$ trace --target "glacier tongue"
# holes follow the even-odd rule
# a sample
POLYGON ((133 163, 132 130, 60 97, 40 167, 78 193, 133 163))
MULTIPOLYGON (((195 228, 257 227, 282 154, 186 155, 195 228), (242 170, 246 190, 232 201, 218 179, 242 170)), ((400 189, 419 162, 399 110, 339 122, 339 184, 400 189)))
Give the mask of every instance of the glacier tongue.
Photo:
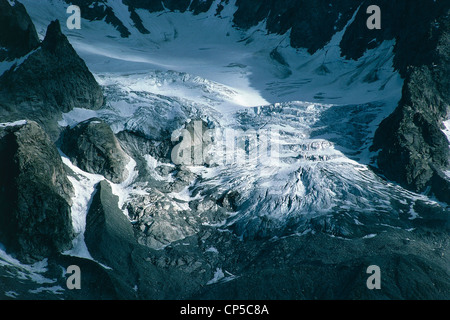
POLYGON ((241 237, 252 238, 264 237, 271 238, 321 231, 340 238, 370 237, 390 227, 410 229, 410 211, 418 200, 438 209, 439 205, 424 196, 413 194, 380 178, 371 170, 373 154, 368 151, 374 130, 388 107, 389 102, 378 101, 370 103, 347 105, 294 101, 254 107, 244 107, 236 103, 237 92, 228 86, 182 72, 168 71, 154 71, 140 74, 102 73, 96 75, 106 91, 108 107, 95 112, 76 109, 64 115, 61 125, 73 125, 93 116, 100 117, 109 123, 118 136, 125 151, 136 160, 137 175, 135 181, 121 191, 124 202, 122 208, 136 227, 138 238, 141 243, 157 249, 198 232, 203 226, 231 230, 241 237), (208 159, 208 163, 173 164, 169 151, 181 141, 171 139, 177 130, 192 127, 202 118, 200 129, 210 131, 212 139, 203 160, 208 159), (261 152, 263 145, 253 143, 263 141, 265 136, 269 138, 269 147, 261 152), (225 139, 230 133, 233 140, 225 139))
POLYGON ((363 237, 380 231, 385 227, 408 227, 401 217, 408 214, 409 208, 420 196, 414 195, 380 178, 365 165, 354 160, 366 153, 366 141, 371 132, 372 121, 376 120, 377 110, 382 109, 382 105, 372 104, 347 106, 314 104, 303 102, 292 102, 248 109, 237 112, 235 126, 249 132, 263 127, 275 133, 272 139, 277 143, 278 154, 276 158, 266 157, 262 154, 252 158, 247 155, 256 153, 256 145, 247 149, 242 145, 233 161, 222 161, 229 155, 223 154, 224 146, 218 142, 212 149, 214 166, 202 170, 192 168, 201 176, 191 188, 193 195, 216 195, 219 202, 226 198, 233 213, 225 225, 244 237, 277 237, 292 234, 303 234, 309 230, 324 231, 333 235, 345 238, 363 237), (365 118, 365 122, 355 122, 354 118, 365 118), (237 157, 247 156, 246 160, 236 161, 237 157))
POLYGON ((137 163, 136 169, 139 173, 134 183, 121 191, 122 198, 126 200, 121 208, 135 225, 139 242, 157 249, 198 232, 204 226, 231 230, 241 237, 280 237, 320 231, 342 238, 366 237, 392 227, 411 228, 407 218, 416 201, 424 201, 435 207, 439 207, 425 197, 413 194, 380 178, 371 170, 373 154, 368 151, 375 128, 392 106, 392 102, 383 100, 360 104, 330 104, 295 101, 248 107, 239 104, 239 92, 228 86, 183 72, 156 70, 137 74, 115 73, 99 73, 95 75, 107 94, 107 107, 97 111, 77 109, 65 114, 59 125, 73 125, 95 116, 109 123, 121 142, 123 148, 137 163), (209 164, 201 163, 174 166, 169 151, 181 141, 171 139, 173 133, 201 119, 213 134, 208 156, 209 164), (229 133, 258 134, 259 142, 267 134, 274 145, 267 154, 258 153, 260 146, 244 141, 236 141, 232 154, 228 153, 225 136, 229 133))

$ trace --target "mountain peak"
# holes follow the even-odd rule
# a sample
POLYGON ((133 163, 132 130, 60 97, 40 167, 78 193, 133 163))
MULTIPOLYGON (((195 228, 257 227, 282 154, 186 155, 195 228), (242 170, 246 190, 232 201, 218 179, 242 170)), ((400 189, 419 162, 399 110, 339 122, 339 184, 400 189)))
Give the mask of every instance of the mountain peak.
POLYGON ((0 48, 4 48, 0 52, 0 61, 11 60, 23 56, 35 48, 39 45, 39 39, 34 26, 25 8, 21 3, 17 2, 16 1, 13 7, 7 0, 0 0, 0 48))
POLYGON ((67 38, 65 36, 61 31, 61 28, 59 20, 53 20, 49 25, 47 29, 46 35, 42 43, 42 47, 47 50, 51 52, 55 52, 56 49, 60 43, 68 42, 67 38))
POLYGON ((103 103, 103 94, 100 87, 84 62, 77 53, 61 30, 60 21, 54 20, 48 25, 46 35, 39 48, 33 52, 21 63, 4 73, 0 78, 0 114, 6 113, 5 117, 9 121, 20 119, 25 117, 38 118, 47 131, 55 131, 51 134, 57 134, 58 130, 55 125, 49 125, 53 128, 50 129, 48 123, 52 123, 53 117, 77 107, 91 108, 95 109, 101 107, 103 103), (33 106, 27 103, 31 96, 33 100, 33 106))

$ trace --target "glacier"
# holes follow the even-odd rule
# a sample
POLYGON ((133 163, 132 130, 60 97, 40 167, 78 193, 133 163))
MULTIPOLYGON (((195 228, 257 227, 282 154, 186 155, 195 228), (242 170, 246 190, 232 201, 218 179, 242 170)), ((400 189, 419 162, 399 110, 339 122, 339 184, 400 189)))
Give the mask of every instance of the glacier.
MULTIPOLYGON (((60 126, 71 126, 95 116, 106 121, 116 134, 126 131, 140 134, 154 141, 166 141, 169 135, 193 119, 203 119, 216 129, 255 130, 261 127, 277 131, 281 164, 273 166, 269 160, 241 165, 233 163, 221 164, 223 146, 216 142, 212 151, 219 164, 213 167, 189 166, 185 169, 196 175, 184 189, 185 197, 176 192, 164 193, 164 199, 181 206, 182 212, 191 211, 188 204, 195 200, 233 195, 233 205, 218 225, 233 230, 239 237, 278 237, 320 230, 342 238, 366 237, 393 227, 412 228, 402 216, 407 216, 417 200, 444 211, 439 203, 425 196, 407 191, 375 174, 374 154, 367 150, 378 124, 393 111, 401 96, 402 79, 392 66, 394 41, 386 41, 378 47, 367 51, 359 61, 346 60, 340 56, 339 43, 346 29, 337 32, 326 46, 312 55, 301 49, 294 49, 288 45, 288 35, 266 34, 263 23, 244 31, 232 27, 232 5, 226 7, 218 18, 212 10, 199 14, 173 12, 151 13, 141 9, 137 10, 150 34, 145 36, 135 30, 125 5, 118 1, 110 3, 116 15, 132 32, 129 38, 120 38, 116 29, 103 21, 83 21, 81 30, 65 30, 68 37, 106 92, 107 106, 99 111, 76 109, 63 115, 60 126)), ((55 18, 65 19, 64 3, 23 1, 42 37, 46 25, 55 18)), ((151 190, 158 189, 158 183, 129 180, 128 186, 117 192, 122 198, 137 199, 151 190)), ((168 163, 157 154, 147 153, 144 157, 168 163)), ((217 225, 218 221, 205 220, 202 225, 217 225)), ((167 174, 162 179, 169 184, 173 176, 167 174)), ((126 205, 121 199, 122 208, 127 215, 126 205)))

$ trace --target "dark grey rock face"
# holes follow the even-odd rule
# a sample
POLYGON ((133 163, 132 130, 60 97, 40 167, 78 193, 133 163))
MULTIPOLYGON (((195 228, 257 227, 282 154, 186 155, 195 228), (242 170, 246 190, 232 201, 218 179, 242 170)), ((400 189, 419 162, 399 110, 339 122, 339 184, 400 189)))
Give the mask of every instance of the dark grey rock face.
POLYGON ((66 38, 61 32, 59 21, 54 21, 48 27, 46 36, 39 49, 15 69, 5 72, 0 79, 1 89, 1 102, 7 99, 8 103, 17 106, 24 104, 32 104, 45 103, 47 110, 56 109, 66 113, 75 107, 97 109, 103 105, 103 95, 101 89, 81 58, 77 54, 66 38))
POLYGON ((442 29, 435 23, 439 17, 443 17, 450 7, 449 3, 445 1, 435 1, 431 0, 417 1, 398 0, 400 1, 379 0, 375 1, 361 1, 361 6, 353 21, 348 27, 344 35, 340 44, 343 56, 350 59, 357 59, 361 57, 366 50, 376 47, 385 40, 396 40, 395 49, 394 65, 401 73, 405 78, 408 66, 419 66, 425 63, 427 64, 433 62, 434 50, 442 29), (369 30, 366 26, 366 21, 369 16, 366 12, 366 8, 370 5, 378 5, 381 10, 381 30, 369 30))
POLYGON ((148 29, 147 30, 143 24, 143 22, 139 15, 138 15, 133 7, 129 7, 128 9, 130 13, 130 17, 134 23, 134 26, 143 34, 149 34, 150 32, 148 29))
MULTIPOLYGON (((321 48, 329 41, 336 31, 342 30, 360 3, 356 1, 346 0, 337 2, 328 0, 308 1, 285 0, 281 1, 267 0, 239 0, 235 3, 237 7, 233 20, 236 27, 246 29, 256 25, 266 19, 268 32, 282 34, 291 29, 291 46, 296 47, 305 47, 312 53, 321 48)), ((188 11, 198 14, 210 10, 214 1, 210 0, 204 1, 196 0, 192 1, 156 0, 149 1, 135 0, 125 0, 124 4, 128 5, 132 13, 137 9, 145 9, 151 12, 157 12, 166 10, 183 12, 188 11)), ((229 5, 229 1, 223 0, 216 9, 216 14, 220 14, 225 5, 229 5)))
MULTIPOLYGON (((128 6, 128 10, 130 13, 130 17, 138 31, 143 34, 148 34, 151 32, 143 26, 141 17, 136 13, 136 9, 143 9, 148 10, 151 12, 157 12, 165 10, 184 12, 189 10, 196 14, 208 11, 213 3, 213 0, 200 1, 201 0, 147 0, 123 0, 123 3, 128 6)), ((115 14, 112 8, 108 4, 107 2, 90 0, 66 0, 67 4, 76 5, 80 7, 82 17, 90 21, 98 21, 103 20, 116 28, 122 38, 126 38, 130 36, 131 32, 115 14)))
POLYGON ((181 12, 185 12, 189 7, 191 1, 189 0, 166 0, 162 1, 165 7, 167 7, 169 10, 174 11, 176 10, 181 12))
POLYGON ((52 137, 56 136, 58 129, 56 122, 62 112, 67 112, 76 107, 92 109, 99 109, 103 104, 103 94, 100 87, 82 59, 78 55, 61 31, 59 21, 54 21, 48 27, 46 36, 40 47, 34 52, 21 64, 5 72, 0 78, 0 116, 7 121, 11 121, 26 118, 36 119, 52 137))
POLYGON ((342 30, 358 6, 360 2, 350 0, 338 1, 321 0, 317 1, 304 1, 286 0, 280 1, 266 0, 262 1, 254 0, 238 0, 236 4, 238 8, 234 15, 234 22, 238 27, 246 29, 255 25, 267 18, 267 30, 271 33, 284 34, 291 28, 290 42, 292 46, 298 48, 307 48, 310 53, 313 53, 324 46, 336 32, 342 30))
POLYGON ((151 0, 145 1, 147 0, 124 0, 123 2, 124 4, 137 9, 146 9, 150 11, 151 12, 155 12, 164 10, 164 8, 161 0, 151 0))
MULTIPOLYGON (((159 249, 173 242, 194 234, 199 231, 198 226, 202 223, 210 223, 215 217, 219 220, 225 218, 217 213, 218 207, 213 200, 202 199, 189 204, 193 207, 187 210, 180 208, 179 204, 182 203, 187 206, 187 202, 180 200, 177 204, 166 194, 182 192, 197 176, 184 165, 173 165, 170 161, 170 153, 175 143, 168 139, 164 141, 153 141, 128 131, 121 131, 118 135, 121 145, 136 162, 139 176, 136 180, 140 185, 145 185, 145 194, 133 197, 128 200, 126 206, 129 217, 133 222, 134 233, 138 243, 155 249, 159 249), (159 162, 155 167, 149 167, 146 159, 146 155, 150 155, 159 162)), ((194 127, 194 120, 185 126, 193 138, 199 129, 194 127)), ((203 132, 207 129, 205 122, 196 122, 203 132)), ((184 152, 194 153, 190 146, 184 152)), ((195 140, 202 141, 200 138, 195 140)))
POLYGON ((131 224, 123 213, 118 207, 118 197, 112 194, 112 189, 108 182, 104 180, 98 184, 88 213, 86 219, 85 241, 92 256, 97 260, 115 269, 126 270, 130 271, 128 264, 133 247, 136 243, 131 224))
POLYGON ((213 234, 204 241, 206 245, 212 241, 220 254, 224 247, 234 248, 235 252, 227 258, 219 257, 218 265, 235 276, 233 280, 223 281, 199 289, 195 299, 223 299, 254 300, 265 299, 269 300, 304 299, 310 300, 335 299, 366 300, 427 299, 448 299, 450 292, 448 246, 447 230, 419 229, 413 232, 390 230, 371 239, 362 239, 350 241, 330 237, 320 233, 303 237, 289 237, 275 241, 259 242, 240 242, 236 239, 218 240, 213 234), (369 290, 365 284, 369 276, 366 271, 370 265, 378 265, 381 271, 381 290, 369 290))
POLYGON ((197 14, 208 11, 211 7, 211 6, 214 1, 215 0, 192 0, 190 4, 189 9, 190 10, 195 14, 197 14))
POLYGON ((161 192, 149 190, 147 194, 136 198, 129 202, 127 207, 130 218, 134 221, 134 230, 137 241, 141 244, 156 249, 160 249, 173 242, 187 237, 198 232, 199 219, 188 210, 181 210, 175 206, 170 200, 165 198, 161 192))
POLYGON ((421 65, 425 59, 431 63, 433 45, 436 41, 439 30, 431 23, 449 9, 449 2, 435 0, 413 1, 401 0, 397 1, 381 0, 370 1, 366 0, 353 1, 349 0, 338 1, 322 0, 315 1, 307 0, 296 1, 292 0, 275 1, 271 0, 238 0, 236 4, 237 8, 233 20, 237 27, 247 29, 267 19, 267 32, 283 34, 291 29, 291 46, 298 48, 307 48, 310 53, 323 48, 335 33, 342 30, 347 24, 355 12, 359 8, 354 20, 347 28, 340 45, 344 57, 351 59, 359 59, 366 50, 377 47, 383 40, 397 39, 395 65, 404 74, 408 65, 421 65), (378 5, 382 11, 381 20, 382 29, 378 30, 369 30, 366 26, 368 15, 365 10, 371 5, 378 5))
POLYGON ((447 139, 441 130, 442 121, 446 118, 449 112, 448 107, 450 103, 450 60, 450 23, 449 14, 442 17, 438 22, 440 34, 434 48, 429 48, 432 62, 428 63, 428 57, 424 57, 422 65, 409 67, 405 80, 402 94, 402 98, 394 112, 382 122, 376 132, 374 139, 373 150, 381 150, 378 157, 378 165, 385 175, 390 179, 397 181, 406 187, 421 192, 430 185, 433 193, 443 201, 448 201, 448 196, 441 190, 448 190, 450 182, 439 172, 448 166, 449 151, 447 139))
MULTIPOLYGON (((139 175, 136 179, 142 183, 151 179, 151 170, 148 165, 144 155, 151 155, 160 162, 170 164, 170 153, 174 143, 167 139, 165 141, 155 140, 151 140, 141 134, 125 130, 117 133, 117 138, 123 150, 135 160, 137 165, 136 169, 139 171, 139 175)), ((172 171, 173 169, 168 170, 172 171)))
POLYGON ((29 121, 25 124, 0 128, 0 240, 24 259, 45 257, 70 248, 73 235, 71 216, 71 197, 73 193, 72 185, 67 178, 61 159, 56 148, 42 128, 35 122, 29 121))
POLYGON ((83 170, 92 173, 101 174, 106 178, 115 183, 123 182, 129 175, 126 166, 130 160, 129 156, 124 152, 109 125, 97 118, 92 118, 81 123, 71 129, 65 130, 62 140, 61 150, 68 155, 73 163, 83 170))
POLYGON ((11 6, 7 0, 0 0, 0 61, 11 60, 23 56, 32 50, 38 47, 39 43, 39 39, 34 26, 23 5, 17 2, 14 6, 11 6))
POLYGON ((214 0, 204 0, 206 1, 198 0, 148 0, 150 1, 142 0, 124 0, 123 3, 133 8, 140 9, 145 9, 154 12, 163 11, 165 8, 171 11, 177 11, 184 12, 188 10, 193 12, 194 14, 198 14, 209 10, 214 0))
MULTIPOLYGON (((61 268, 67 269, 68 266, 75 265, 79 267, 81 271, 81 290, 65 290, 64 295, 64 300, 116 300, 133 298, 132 294, 123 289, 110 273, 103 267, 94 261, 67 255, 59 255, 54 259, 50 259, 48 275, 51 279, 59 279, 58 283, 62 288, 66 288, 67 275, 63 275, 61 279, 61 268)), ((41 295, 39 295, 39 299, 41 299, 41 295)))
POLYGON ((60 131, 56 122, 63 111, 68 111, 75 107, 98 108, 103 105, 103 95, 101 89, 84 63, 61 32, 59 22, 55 21, 49 25, 44 41, 40 43, 33 24, 24 7, 17 0, 12 6, 7 0, 1 0, 0 5, 0 47, 6 48, 0 54, 0 59, 13 59, 29 54, 23 62, 15 65, 0 77, 0 114, 1 122, 29 119, 36 120, 13 125, 0 126, 0 238, 9 250, 16 252, 19 258, 26 261, 50 256, 70 248, 73 235, 71 211, 73 188, 67 177, 61 158, 53 142, 60 131))
POLYGON ((156 251, 140 245, 136 242, 131 224, 122 211, 118 209, 118 197, 112 194, 111 188, 108 182, 102 180, 98 185, 86 219, 85 241, 93 258, 111 268, 108 272, 114 281, 114 288, 120 298, 167 299, 177 299, 188 298, 197 290, 200 285, 212 277, 210 268, 196 248, 192 252, 188 249, 175 250, 168 252, 156 251))

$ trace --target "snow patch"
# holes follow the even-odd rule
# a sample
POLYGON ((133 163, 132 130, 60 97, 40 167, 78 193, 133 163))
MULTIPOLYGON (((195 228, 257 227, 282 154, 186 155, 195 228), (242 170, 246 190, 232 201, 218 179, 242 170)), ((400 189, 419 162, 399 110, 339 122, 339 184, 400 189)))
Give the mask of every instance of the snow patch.
POLYGON ((225 270, 224 272, 222 269, 223 268, 217 268, 212 279, 206 283, 208 284, 207 285, 226 282, 231 281, 237 278, 236 276, 225 270))
POLYGON ((209 252, 217 254, 219 253, 217 249, 214 247, 209 247, 209 248, 205 250, 205 252, 209 252))
POLYGON ((83 171, 73 164, 67 156, 60 150, 59 150, 63 163, 69 167, 74 172, 76 176, 68 176, 69 181, 72 183, 74 190, 74 196, 72 200, 73 203, 71 209, 72 224, 76 235, 75 239, 73 241, 73 248, 64 252, 62 254, 75 256, 92 260, 94 260, 90 254, 84 240, 84 234, 86 227, 86 217, 90 207, 95 190, 97 184, 105 178, 103 176, 89 173, 83 171))
POLYGON ((448 120, 447 120, 443 122, 444 128, 442 130, 446 136, 448 141, 449 141, 449 148, 450 146, 450 119, 448 120))
POLYGON ((414 204, 411 204, 410 206, 409 213, 410 215, 409 220, 413 220, 419 218, 420 218, 420 216, 414 209, 414 204))
POLYGON ((13 291, 8 291, 4 292, 4 295, 10 298, 16 299, 19 295, 17 292, 13 291))
POLYGON ((4 246, 0 243, 0 267, 13 267, 14 277, 24 280, 30 280, 40 285, 45 284, 51 284, 57 281, 54 279, 50 279, 44 276, 47 271, 48 264, 47 259, 42 260, 31 264, 24 264, 19 261, 6 252, 4 246))
POLYGON ((27 120, 19 120, 19 121, 3 123, 0 123, 0 128, 10 127, 17 126, 22 126, 26 124, 27 124, 27 120))
POLYGON ((118 206, 123 212, 128 219, 128 210, 125 205, 130 196, 130 193, 133 191, 132 184, 139 174, 136 161, 131 157, 129 157, 129 161, 126 166, 126 171, 127 169, 128 174, 127 178, 121 183, 116 184, 116 183, 109 182, 111 186, 112 192, 114 195, 118 196, 119 200, 118 202, 118 206))
POLYGON ((29 293, 38 294, 45 292, 49 292, 55 294, 63 294, 64 290, 65 289, 60 286, 54 286, 50 287, 40 287, 36 289, 32 289, 28 291, 29 293))

